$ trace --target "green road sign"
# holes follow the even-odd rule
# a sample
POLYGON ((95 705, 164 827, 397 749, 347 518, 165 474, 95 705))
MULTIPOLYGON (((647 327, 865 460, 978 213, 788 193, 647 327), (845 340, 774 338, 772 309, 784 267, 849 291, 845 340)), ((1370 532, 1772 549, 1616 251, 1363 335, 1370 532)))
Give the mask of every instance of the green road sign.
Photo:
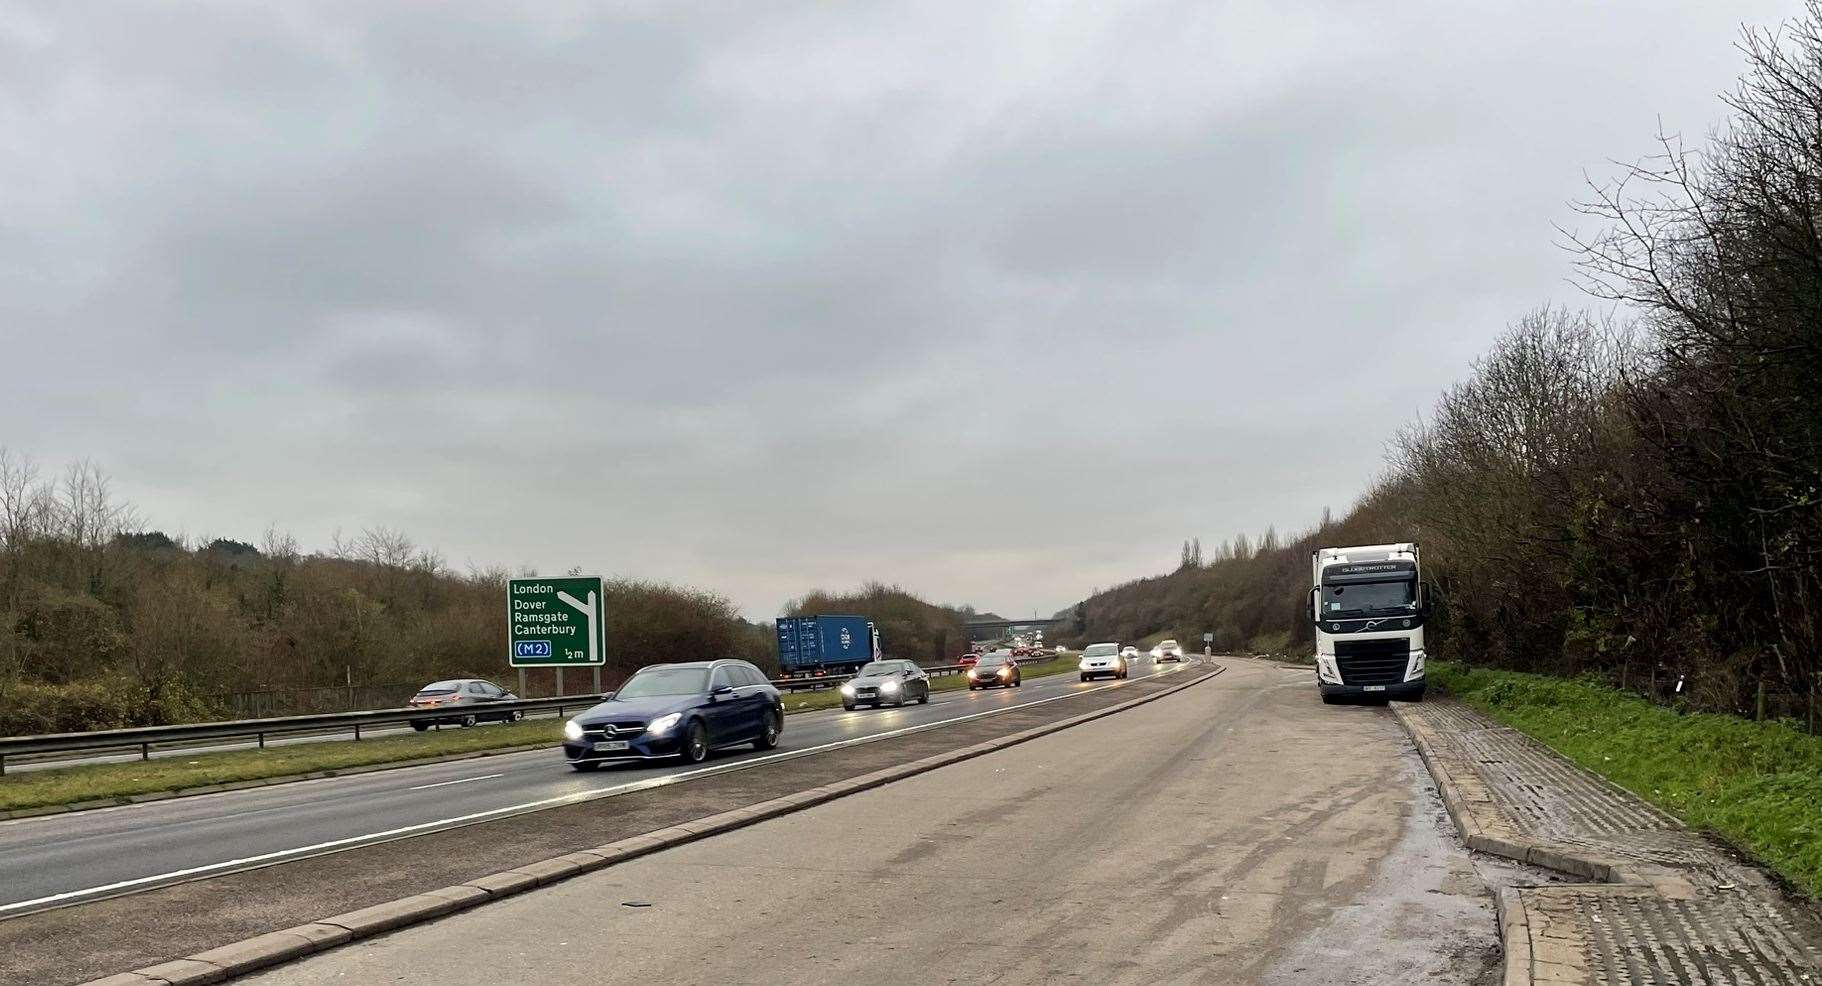
POLYGON ((599 666, 605 662, 605 620, 602 580, 598 577, 513 579, 508 586, 509 663, 515 667, 556 666, 599 666))

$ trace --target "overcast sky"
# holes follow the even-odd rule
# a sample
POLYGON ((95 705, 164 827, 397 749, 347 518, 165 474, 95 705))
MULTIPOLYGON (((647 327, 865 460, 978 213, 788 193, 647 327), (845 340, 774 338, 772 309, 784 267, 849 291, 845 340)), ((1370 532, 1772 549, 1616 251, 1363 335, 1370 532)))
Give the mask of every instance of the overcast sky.
POLYGON ((1013 614, 1051 613, 1099 587, 1171 568, 1182 539, 1308 526, 1326 504, 1342 511, 1376 475, 1385 441, 1528 307, 1581 302, 1551 224, 1571 222, 1583 175, 1649 152, 1655 127, 1704 134, 1738 71, 1737 30, 1797 14, 1796 0, 1458 3, 560 3, 0 3, 0 442, 51 467, 86 456, 106 467, 154 528, 252 540, 273 523, 320 549, 335 531, 385 524, 468 563, 641 576, 713 588, 759 619, 806 590, 885 579, 935 599, 1013 614))

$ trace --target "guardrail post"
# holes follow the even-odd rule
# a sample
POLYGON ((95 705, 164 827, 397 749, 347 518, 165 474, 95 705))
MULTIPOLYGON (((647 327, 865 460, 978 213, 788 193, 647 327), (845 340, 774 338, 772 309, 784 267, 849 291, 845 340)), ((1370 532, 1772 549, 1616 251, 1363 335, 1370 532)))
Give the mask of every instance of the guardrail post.
POLYGON ((142 760, 149 762, 149 742, 141 742, 142 756, 142 760))
POLYGON ((360 725, 358 722, 354 724, 354 740, 358 742, 361 738, 361 732, 360 725))
POLYGON ((0 755, 0 776, 4 776, 5 772, 5 759, 4 755, 0 755))
POLYGON ((265 749, 265 734, 261 732, 257 735, 258 743, 258 748, 262 750, 265 749))

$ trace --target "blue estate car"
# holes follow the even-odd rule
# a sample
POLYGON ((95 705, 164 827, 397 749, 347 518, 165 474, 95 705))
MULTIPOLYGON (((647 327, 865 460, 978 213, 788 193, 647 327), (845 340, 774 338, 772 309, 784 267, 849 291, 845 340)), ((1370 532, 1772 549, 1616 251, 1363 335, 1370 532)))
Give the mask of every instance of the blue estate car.
POLYGON ((608 762, 648 760, 675 757, 692 764, 704 761, 712 749, 750 742, 760 751, 776 748, 784 721, 781 696, 757 667, 745 661, 731 660, 651 665, 640 670, 611 697, 565 723, 564 757, 576 771, 591 771, 608 762))

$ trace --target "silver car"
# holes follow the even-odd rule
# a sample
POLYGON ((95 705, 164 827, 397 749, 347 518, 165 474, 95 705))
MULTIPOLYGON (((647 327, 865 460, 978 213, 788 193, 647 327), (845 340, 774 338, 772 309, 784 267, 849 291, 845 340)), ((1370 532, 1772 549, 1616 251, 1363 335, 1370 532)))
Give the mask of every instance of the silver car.
POLYGON ((449 709, 449 716, 416 719, 411 722, 412 729, 423 732, 435 724, 452 724, 468 727, 487 720, 518 721, 524 715, 516 710, 489 708, 503 703, 519 701, 518 697, 493 683, 482 679, 453 679, 431 683, 419 690, 406 704, 410 709, 449 709))

